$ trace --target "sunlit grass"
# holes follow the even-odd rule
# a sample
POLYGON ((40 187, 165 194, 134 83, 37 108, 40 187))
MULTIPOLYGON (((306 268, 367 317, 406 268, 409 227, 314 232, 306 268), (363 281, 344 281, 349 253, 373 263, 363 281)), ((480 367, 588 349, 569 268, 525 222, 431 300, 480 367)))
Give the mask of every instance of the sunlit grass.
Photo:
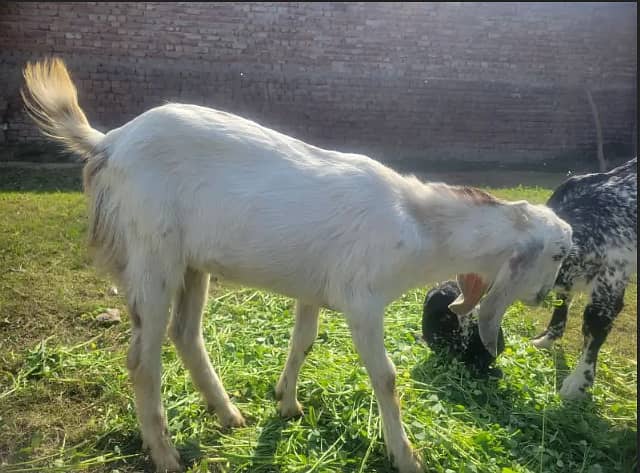
MULTIPOLYGON (((0 182, 0 208, 0 472, 42 472, 65 471, 118 472, 152 471, 150 461, 142 452, 124 360, 129 336, 129 321, 107 328, 96 325, 92 319, 103 307, 124 307, 122 296, 107 296, 108 281, 95 275, 84 249, 85 210, 76 175, 59 176, 52 182, 42 174, 0 175, 0 182), (59 193, 51 188, 60 183, 59 193)), ((386 346, 398 370, 398 389, 404 412, 403 419, 413 445, 422 453, 430 472, 631 472, 636 466, 637 375, 635 358, 636 310, 636 280, 627 291, 626 307, 616 324, 625 330, 614 332, 602 351, 594 393, 588 400, 563 404, 556 394, 557 388, 575 362, 580 344, 581 307, 573 307, 567 338, 553 352, 537 351, 527 341, 548 321, 550 307, 532 310, 516 303, 505 316, 506 352, 497 360, 505 375, 500 381, 474 380, 461 364, 435 356, 417 340, 424 289, 412 291, 388 307, 386 318, 386 346)), ((390 472, 381 435, 380 420, 365 371, 358 362, 342 315, 323 311, 319 336, 300 375, 299 398, 306 412, 300 420, 283 421, 276 414, 273 388, 285 360, 294 304, 286 298, 249 289, 212 289, 205 322, 207 347, 228 391, 248 420, 248 427, 224 432, 213 414, 209 414, 168 342, 163 351, 163 396, 173 438, 192 472, 390 472)), ((523 187, 492 191, 503 198, 545 202, 549 189, 523 187)))

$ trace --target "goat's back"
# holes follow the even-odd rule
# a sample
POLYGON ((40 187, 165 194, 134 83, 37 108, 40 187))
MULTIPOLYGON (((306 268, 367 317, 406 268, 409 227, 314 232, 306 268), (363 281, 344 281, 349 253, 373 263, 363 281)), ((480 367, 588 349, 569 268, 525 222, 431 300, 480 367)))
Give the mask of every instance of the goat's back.
MULTIPOLYGON (((363 280, 374 281, 377 274, 387 274, 390 265, 408 266, 417 245, 424 245, 401 203, 407 181, 393 171, 365 156, 323 150, 233 115, 198 106, 170 104, 146 112, 122 127, 107 134, 103 143, 109 162, 101 171, 101 189, 108 191, 113 206, 118 207, 123 230, 131 234, 125 241, 163 254, 180 253, 182 263, 234 281, 312 300, 323 299, 326 292, 335 292, 339 288, 328 288, 333 281, 352 281, 354 287, 362 287, 363 280)), ((385 282, 391 287, 404 281, 385 282)))
POLYGON ((635 267, 637 248, 637 158, 606 173, 597 173, 573 177, 564 182, 553 194, 546 204, 573 227, 573 245, 571 253, 563 265, 563 269, 568 266, 580 266, 583 271, 593 270, 611 260, 626 261, 635 267))

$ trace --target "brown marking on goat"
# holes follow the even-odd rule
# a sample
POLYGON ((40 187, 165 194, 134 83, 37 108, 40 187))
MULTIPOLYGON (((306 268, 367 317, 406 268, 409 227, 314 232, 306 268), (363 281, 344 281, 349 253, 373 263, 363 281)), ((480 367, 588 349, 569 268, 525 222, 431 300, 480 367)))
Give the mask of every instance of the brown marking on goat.
MULTIPOLYGON (((448 221, 451 217, 451 213, 455 211, 455 206, 437 204, 443 199, 481 206, 504 206, 506 202, 476 188, 464 186, 456 186, 438 182, 430 182, 420 189, 414 189, 407 192, 404 198, 404 210, 419 222, 426 223, 432 221, 448 221)), ((451 236, 445 226, 435 223, 429 230, 441 232, 437 241, 446 241, 451 236)))
POLYGON ((489 193, 474 187, 464 186, 449 186, 450 190, 456 195, 470 201, 475 204, 480 205, 486 205, 495 206, 500 205, 504 202, 489 193))

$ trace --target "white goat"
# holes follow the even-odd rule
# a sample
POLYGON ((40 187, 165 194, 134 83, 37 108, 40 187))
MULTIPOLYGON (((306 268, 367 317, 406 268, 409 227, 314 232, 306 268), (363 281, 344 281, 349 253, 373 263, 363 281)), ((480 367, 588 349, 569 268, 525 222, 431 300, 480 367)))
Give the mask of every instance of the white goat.
POLYGON ((444 279, 457 272, 463 295, 450 306, 465 317, 490 287, 479 313, 482 341, 495 354, 499 326, 506 307, 516 298, 538 304, 553 285, 559 267, 571 244, 571 228, 546 207, 500 201, 477 189, 422 183, 411 177, 404 177, 365 156, 323 150, 228 113, 191 105, 171 104, 149 110, 118 129, 102 134, 91 127, 79 106, 75 88, 62 61, 55 58, 25 67, 26 90, 23 94, 28 110, 44 132, 85 157, 84 184, 90 203, 89 239, 99 264, 108 269, 126 291, 132 327, 132 339, 127 362, 135 392, 137 412, 143 438, 159 471, 180 470, 179 456, 170 439, 161 399, 161 345, 173 306, 169 334, 198 389, 226 427, 244 424, 243 416, 231 402, 204 349, 200 318, 206 298, 209 274, 297 298, 296 315, 288 358, 276 388, 281 416, 301 414, 296 392, 297 378, 306 353, 317 335, 319 307, 328 307, 345 313, 355 346, 369 374, 382 416, 387 449, 401 473, 422 471, 421 461, 413 452, 404 431, 395 386, 395 369, 383 345, 383 318, 385 306, 410 288, 444 279))

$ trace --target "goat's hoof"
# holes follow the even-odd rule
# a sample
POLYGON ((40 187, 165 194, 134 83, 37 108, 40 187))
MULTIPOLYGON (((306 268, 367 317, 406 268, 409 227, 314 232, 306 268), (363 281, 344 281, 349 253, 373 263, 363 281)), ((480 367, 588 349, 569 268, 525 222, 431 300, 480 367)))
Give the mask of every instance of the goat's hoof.
POLYGON ((587 395, 587 389, 592 385, 585 378, 584 376, 573 373, 565 379, 559 392, 560 397, 565 400, 577 400, 585 398, 587 395))
POLYGON ((232 404, 230 404, 225 412, 217 415, 222 426, 225 428, 243 427, 247 425, 244 418, 236 406, 232 404))
POLYGON ((172 446, 168 446, 159 451, 152 451, 151 457, 158 473, 170 473, 183 472, 184 469, 180 462, 180 457, 178 451, 172 446))
POLYGON ((555 339, 553 339, 547 335, 542 335, 540 336, 535 338, 531 340, 532 345, 537 348, 540 349, 549 349, 553 346, 554 340, 555 339))
POLYGON ((301 417, 303 414, 303 410, 301 405, 296 399, 293 403, 286 404, 281 401, 278 406, 278 411, 281 417, 286 419, 293 418, 301 417))

